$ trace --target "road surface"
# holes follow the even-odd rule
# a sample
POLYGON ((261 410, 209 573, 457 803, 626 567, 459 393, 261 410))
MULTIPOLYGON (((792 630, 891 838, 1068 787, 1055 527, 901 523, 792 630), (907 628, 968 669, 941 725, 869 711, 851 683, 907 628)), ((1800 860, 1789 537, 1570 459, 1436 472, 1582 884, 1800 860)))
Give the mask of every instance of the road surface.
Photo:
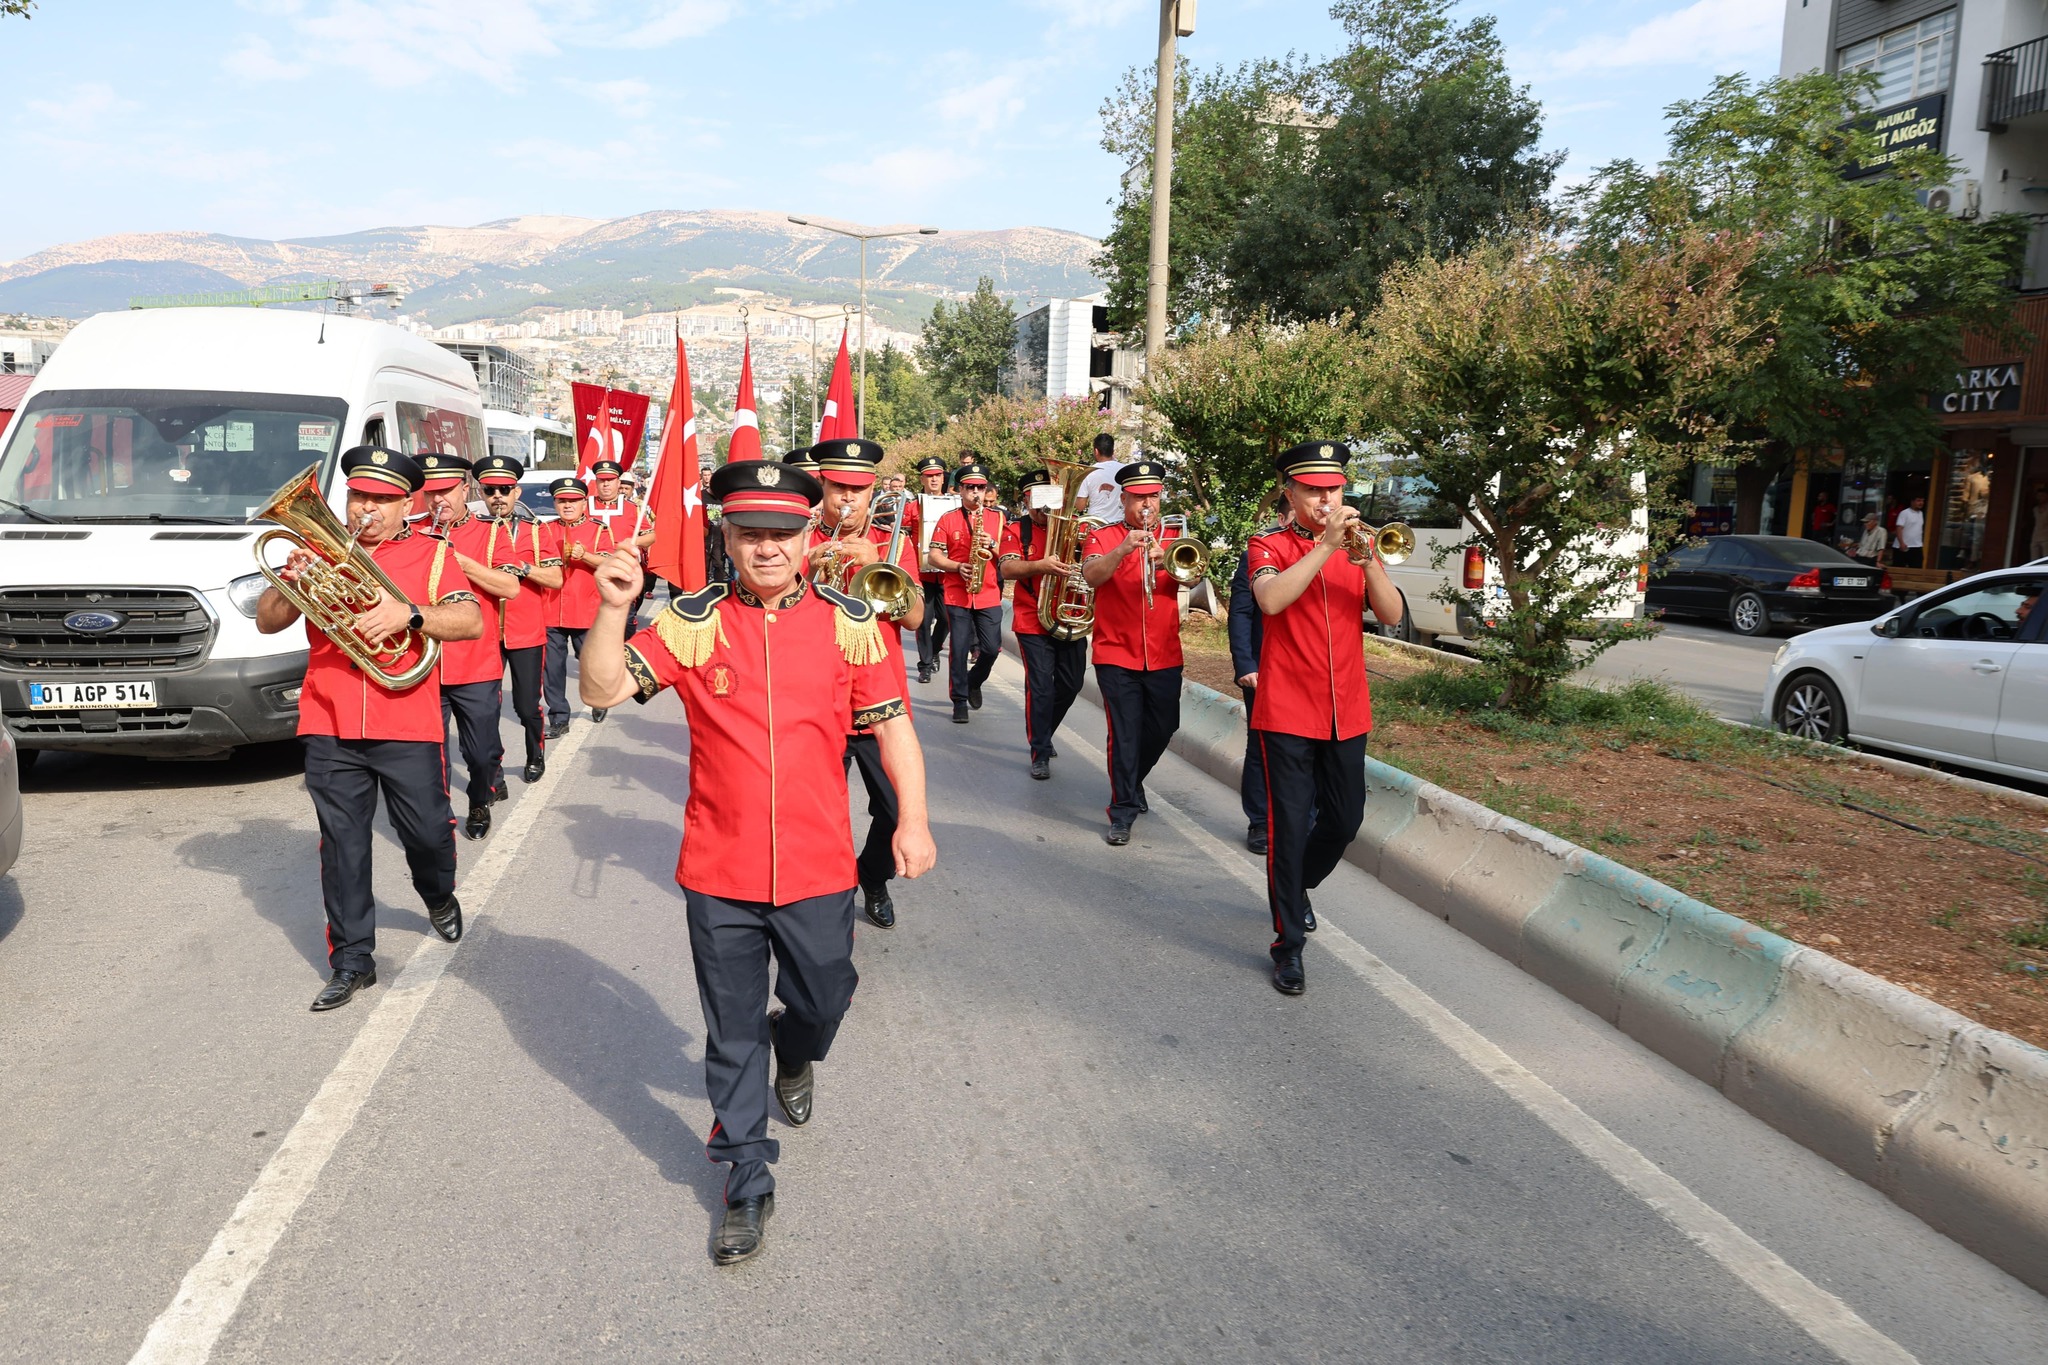
POLYGON ((1661 680, 1695 699, 1725 719, 1756 723, 1761 716, 1763 687, 1776 651, 1786 642, 1781 636, 1743 637, 1722 625, 1668 622, 1654 639, 1626 642, 1605 652, 1582 675, 1611 682, 1643 677, 1661 680))
POLYGON ((687 736, 672 698, 578 727, 462 862, 470 934, 453 950, 432 939, 388 837, 377 848, 380 984, 337 1013, 306 1012, 324 973, 312 814, 290 749, 195 766, 57 758, 31 777, 23 858, 0 892, 0 1359, 39 1362, 154 1360, 1299 1360, 1589 1362, 2040 1361, 2048 1303, 1346 864, 1319 892, 1305 998, 1284 999, 1267 984, 1264 913, 1235 795, 1169 754, 1129 848, 1102 844, 1101 713, 1077 706, 1049 783, 1027 779, 1015 663, 1004 660, 971 727, 949 725, 938 686, 916 687, 942 861, 927 880, 897 886, 900 928, 859 933, 861 986, 803 1131, 781 1127, 780 1207, 761 1258, 720 1270, 706 1256, 722 1174, 703 1158, 702 1034, 674 868, 687 736))

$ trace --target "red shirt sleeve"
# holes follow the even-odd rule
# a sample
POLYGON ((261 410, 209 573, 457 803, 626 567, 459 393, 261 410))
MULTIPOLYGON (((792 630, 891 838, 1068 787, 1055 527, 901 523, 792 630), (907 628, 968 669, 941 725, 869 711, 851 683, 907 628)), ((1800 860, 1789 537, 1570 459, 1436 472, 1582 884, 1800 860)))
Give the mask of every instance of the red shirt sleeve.
POLYGON ((998 549, 998 560, 1016 558, 1023 559, 1024 552, 1020 528, 1022 522, 1012 521, 1005 528, 998 549))
POLYGON ((1277 548, 1269 536, 1256 536, 1250 540, 1246 550, 1249 576, 1256 578, 1262 571, 1279 572, 1287 566, 1281 563, 1277 548))
POLYGON ((627 668, 637 687, 635 700, 643 704, 675 684, 686 671, 653 627, 649 626, 635 633, 625 645, 627 668))
POLYGON ((1119 527, 1098 529, 1090 533, 1083 547, 1082 556, 1083 560, 1112 552, 1120 541, 1111 541, 1110 536, 1111 530, 1123 530, 1119 527))

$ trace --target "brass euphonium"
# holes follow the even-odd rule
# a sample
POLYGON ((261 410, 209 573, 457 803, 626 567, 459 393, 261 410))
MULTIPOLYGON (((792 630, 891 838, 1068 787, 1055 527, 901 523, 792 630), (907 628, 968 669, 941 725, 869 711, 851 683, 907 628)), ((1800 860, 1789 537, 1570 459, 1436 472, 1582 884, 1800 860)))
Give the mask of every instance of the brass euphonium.
MULTIPOLYGON (((1047 512, 1045 557, 1071 564, 1077 563, 1089 533, 1105 525, 1099 519, 1081 514, 1078 487, 1093 467, 1089 462, 1049 458, 1048 467, 1062 492, 1060 508, 1047 512)), ((1094 593, 1077 570, 1055 581, 1041 581, 1037 591, 1038 615, 1044 633, 1064 642, 1084 638, 1092 632, 1094 621, 1094 593)))
POLYGON ((290 480, 250 518, 278 523, 278 528, 262 533, 253 547, 259 570, 295 608, 359 665, 370 678, 388 690, 403 691, 428 678, 439 665, 440 643, 408 629, 378 640, 367 641, 354 630, 355 616, 374 607, 387 594, 402 599, 402 593, 327 505, 320 488, 317 462, 290 480), (267 544, 280 539, 311 554, 316 562, 289 583, 264 559, 267 544), (417 649, 418 659, 402 670, 398 665, 417 649))

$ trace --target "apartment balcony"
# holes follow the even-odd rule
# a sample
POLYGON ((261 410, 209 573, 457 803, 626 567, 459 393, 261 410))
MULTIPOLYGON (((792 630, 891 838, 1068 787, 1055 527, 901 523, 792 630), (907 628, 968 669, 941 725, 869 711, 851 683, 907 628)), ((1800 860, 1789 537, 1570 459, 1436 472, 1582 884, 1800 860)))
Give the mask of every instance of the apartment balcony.
POLYGON ((2011 123, 2048 113, 2048 35, 1987 55, 1983 65, 1984 78, 1978 127, 1981 131, 2004 132, 2011 123))

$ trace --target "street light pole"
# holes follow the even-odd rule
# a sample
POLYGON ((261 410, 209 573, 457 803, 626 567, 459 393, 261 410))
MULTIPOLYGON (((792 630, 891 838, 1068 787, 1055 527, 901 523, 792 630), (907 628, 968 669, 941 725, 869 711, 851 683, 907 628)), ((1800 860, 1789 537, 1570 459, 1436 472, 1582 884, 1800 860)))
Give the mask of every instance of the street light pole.
POLYGON ((1145 356, 1148 371, 1164 347, 1167 326, 1170 202, 1172 176, 1173 124, 1176 101, 1176 37, 1193 35, 1196 0, 1160 0, 1160 21, 1155 88, 1155 131, 1147 296, 1145 356))
POLYGON ((859 292, 860 304, 860 334, 859 338, 860 366, 859 388, 856 397, 856 434, 864 437, 865 375, 867 303, 867 242, 877 239, 910 235, 936 235, 939 229, 924 227, 869 233, 860 233, 790 215, 787 220, 798 225, 814 227, 859 240, 861 248, 859 292))

